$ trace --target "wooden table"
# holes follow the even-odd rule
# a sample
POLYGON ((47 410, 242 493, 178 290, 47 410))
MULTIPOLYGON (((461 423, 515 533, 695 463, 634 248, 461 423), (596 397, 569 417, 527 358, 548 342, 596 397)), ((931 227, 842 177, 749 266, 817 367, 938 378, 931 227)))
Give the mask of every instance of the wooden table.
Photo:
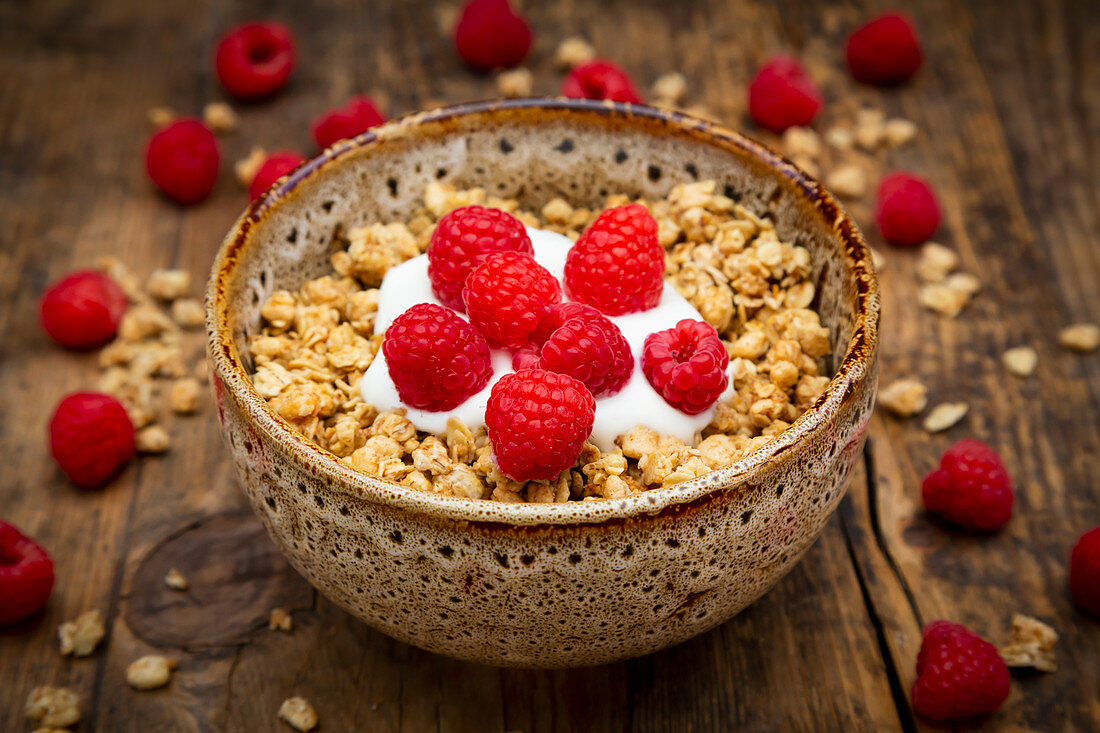
MULTIPOLYGON (((55 349, 37 327, 36 301, 47 282, 106 253, 120 256, 142 274, 158 266, 185 267, 202 279, 223 233, 246 201, 227 166, 211 200, 182 210, 153 195, 140 163, 148 108, 162 103, 191 114, 221 96, 208 61, 214 39, 230 22, 267 13, 264 3, 41 0, 0 4, 0 411, 5 460, 0 476, 0 515, 41 540, 57 561, 58 585, 44 615, 0 635, 0 731, 23 730, 22 703, 31 687, 49 682, 83 693, 83 730, 288 730, 274 716, 283 698, 299 693, 314 703, 326 731, 359 730, 919 730, 908 697, 922 624, 939 617, 962 622, 1000 644, 1016 611, 1044 618, 1061 632, 1058 673, 1014 675, 1012 696, 986 729, 1100 730, 1100 623, 1075 611, 1068 598, 1065 563, 1077 535, 1100 522, 1100 355, 1078 356, 1057 347, 1056 332, 1070 321, 1100 321, 1100 5, 1090 1, 918 0, 910 8, 923 32, 927 63, 914 84, 895 92, 858 88, 841 72, 839 47, 847 31, 880 3, 741 2, 524 2, 538 34, 531 62, 538 92, 557 91, 552 50, 564 36, 583 31, 603 54, 624 63, 644 86, 666 70, 682 70, 691 82, 688 104, 704 104, 719 118, 743 127, 745 84, 763 57, 784 50, 834 63, 824 87, 834 116, 869 103, 918 123, 918 143, 890 155, 888 165, 918 170, 936 184, 946 211, 940 239, 960 252, 964 269, 981 275, 985 289, 957 320, 944 320, 916 306, 915 253, 887 249, 882 354, 884 380, 914 374, 930 385, 932 401, 969 401, 970 416, 945 434, 930 436, 915 422, 876 416, 863 463, 840 510, 804 561, 761 601, 725 625, 688 643, 651 656, 601 668, 556 672, 498 670, 444 659, 394 641, 359 623, 316 594, 279 556, 237 490, 210 403, 198 417, 171 422, 172 449, 165 457, 140 459, 103 493, 79 493, 55 469, 43 440, 48 413, 62 393, 95 385, 94 357, 55 349), (970 434, 998 448, 1017 484, 1017 513, 1005 530, 988 538, 953 532, 929 521, 919 507, 919 480, 949 443, 970 434), (78 660, 58 656, 55 627, 94 606, 105 612, 109 636, 94 657, 78 660), (146 652, 172 654, 181 665, 168 689, 137 694, 123 681, 126 664, 146 652), (1039 349, 1039 371, 1029 379, 1010 377, 998 358, 1004 349, 1022 343, 1039 349), (294 610, 293 634, 267 631, 267 611, 280 605, 294 610), (175 594, 160 581, 170 566, 184 571, 193 589, 175 594)), ((464 70, 440 31, 436 3, 329 0, 312 10, 284 2, 272 13, 296 29, 301 63, 290 89, 270 102, 241 108, 243 127, 222 143, 227 164, 255 145, 309 151, 309 120, 354 92, 377 92, 392 114, 435 103, 493 96, 493 81, 464 70)), ((851 208, 868 225, 865 203, 851 208)))

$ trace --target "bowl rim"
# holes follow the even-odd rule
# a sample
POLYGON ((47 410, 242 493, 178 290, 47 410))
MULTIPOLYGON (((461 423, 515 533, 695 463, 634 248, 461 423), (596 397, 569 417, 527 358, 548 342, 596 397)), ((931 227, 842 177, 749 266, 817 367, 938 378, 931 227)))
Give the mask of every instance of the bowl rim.
POLYGON ((212 269, 205 300, 208 355, 213 374, 243 409, 250 424, 286 450, 292 458, 341 493, 436 519, 488 525, 555 526, 594 524, 686 511, 731 492, 752 491, 760 487, 749 480, 770 462, 788 460, 799 440, 829 420, 853 393, 856 384, 873 373, 881 299, 870 253, 857 226, 823 186, 787 159, 758 142, 720 124, 677 111, 623 103, 562 98, 527 98, 464 103, 400 116, 354 138, 339 141, 277 182, 239 217, 218 250, 212 269), (251 244, 250 233, 303 184, 355 154, 367 154, 391 141, 423 135, 443 138, 464 120, 480 117, 507 126, 532 124, 519 116, 537 112, 540 121, 576 121, 651 135, 655 125, 662 134, 712 145, 762 167, 809 206, 841 242, 844 262, 857 285, 854 327, 842 359, 822 397, 783 432, 730 465, 690 481, 613 500, 507 504, 489 500, 440 496, 358 472, 304 436, 268 407, 266 400, 258 393, 236 347, 229 312, 232 280, 245 248, 251 244))

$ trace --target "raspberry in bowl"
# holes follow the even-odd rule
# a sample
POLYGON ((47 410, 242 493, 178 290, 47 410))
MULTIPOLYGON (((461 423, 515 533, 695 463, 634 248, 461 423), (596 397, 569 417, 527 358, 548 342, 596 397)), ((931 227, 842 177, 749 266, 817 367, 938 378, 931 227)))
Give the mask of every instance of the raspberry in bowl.
POLYGON ((305 164, 255 202, 232 230, 215 264, 208 299, 209 350, 219 411, 244 491, 285 555, 315 586, 354 615, 392 636, 436 652, 497 665, 555 667, 602 663, 646 653, 685 640, 730 618, 782 577, 817 537, 843 494, 846 477, 858 458, 875 390, 878 292, 862 237, 827 193, 775 154, 727 129, 649 108, 574 100, 525 100, 443 109, 387 123, 305 164))

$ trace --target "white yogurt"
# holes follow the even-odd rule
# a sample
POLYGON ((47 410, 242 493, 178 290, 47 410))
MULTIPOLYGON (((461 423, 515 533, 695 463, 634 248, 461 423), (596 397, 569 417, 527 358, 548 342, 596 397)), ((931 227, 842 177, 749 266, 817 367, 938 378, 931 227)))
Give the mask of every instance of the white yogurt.
MULTIPOLYGON (((619 328, 630 346, 634 360, 634 371, 625 386, 617 393, 597 399, 594 425, 590 440, 604 451, 613 449, 615 438, 639 425, 645 425, 661 433, 677 437, 689 444, 713 418, 714 406, 697 415, 687 415, 670 405, 651 387, 641 370, 640 359, 645 339, 649 334, 672 327, 682 319, 704 320, 694 307, 666 281, 659 305, 644 312, 609 317, 619 328)), ((360 382, 360 390, 364 400, 382 412, 404 406, 409 420, 421 431, 443 433, 448 419, 453 416, 475 430, 485 424, 484 415, 491 390, 496 381, 511 371, 512 354, 504 349, 492 349, 493 374, 484 389, 450 411, 432 412, 409 407, 402 402, 389 374, 384 355, 380 350, 360 382)), ((387 271, 380 288, 375 326, 376 333, 382 333, 400 315, 413 306, 424 302, 440 304, 432 292, 427 273, 427 255, 420 255, 387 271)), ((552 232, 528 228, 536 260, 561 281, 564 277, 565 260, 572 242, 565 236, 552 232)), ((729 387, 719 399, 725 399, 733 393, 732 376, 729 387)))

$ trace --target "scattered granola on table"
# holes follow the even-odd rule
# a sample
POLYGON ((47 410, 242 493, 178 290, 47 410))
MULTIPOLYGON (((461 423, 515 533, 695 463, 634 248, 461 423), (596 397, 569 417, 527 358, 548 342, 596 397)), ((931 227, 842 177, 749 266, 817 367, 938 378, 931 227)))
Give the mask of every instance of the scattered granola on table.
POLYGON ((318 716, 312 705, 306 700, 298 695, 284 700, 279 709, 278 716, 295 729, 304 733, 310 731, 318 725, 318 716))
POLYGON ((878 403, 890 412, 899 417, 910 417, 924 410, 927 405, 927 389, 920 381, 913 379, 899 379, 878 390, 878 403))
POLYGON ((1002 356, 1003 361, 1007 369, 1016 376, 1025 377, 1031 375, 1037 367, 1038 355, 1034 348, 1026 346, 1012 348, 1005 351, 1002 356))
POLYGON ((51 686, 38 686, 31 691, 25 703, 25 715, 36 726, 51 728, 64 728, 76 724, 80 719, 80 696, 71 689, 51 686))
POLYGON ((79 657, 89 656, 105 635, 105 629, 102 617, 98 609, 93 609, 80 615, 73 621, 68 621, 61 624, 58 629, 58 634, 61 654, 79 657))
POLYGON ((948 429, 958 423, 967 413, 970 407, 966 402, 941 403, 933 408, 924 419, 923 424, 924 429, 929 432, 940 432, 948 429))
POLYGON ((136 690, 143 691, 156 689, 167 685, 171 679, 172 673, 178 664, 176 660, 160 655, 147 655, 137 659, 128 666, 126 672, 127 683, 136 690))
POLYGON ((189 589, 189 582, 181 572, 172 567, 166 574, 164 581, 166 586, 172 590, 185 591, 189 589))
POLYGON ((1037 619, 1017 613, 1013 618, 1009 643, 1001 648, 999 652, 1009 667, 1029 667, 1040 671, 1049 672, 1057 671, 1057 661, 1053 648, 1060 636, 1053 628, 1037 619))
POLYGON ((1078 323, 1063 328, 1059 334, 1059 344, 1065 348, 1084 353, 1095 351, 1100 345, 1100 326, 1092 323, 1078 323))

